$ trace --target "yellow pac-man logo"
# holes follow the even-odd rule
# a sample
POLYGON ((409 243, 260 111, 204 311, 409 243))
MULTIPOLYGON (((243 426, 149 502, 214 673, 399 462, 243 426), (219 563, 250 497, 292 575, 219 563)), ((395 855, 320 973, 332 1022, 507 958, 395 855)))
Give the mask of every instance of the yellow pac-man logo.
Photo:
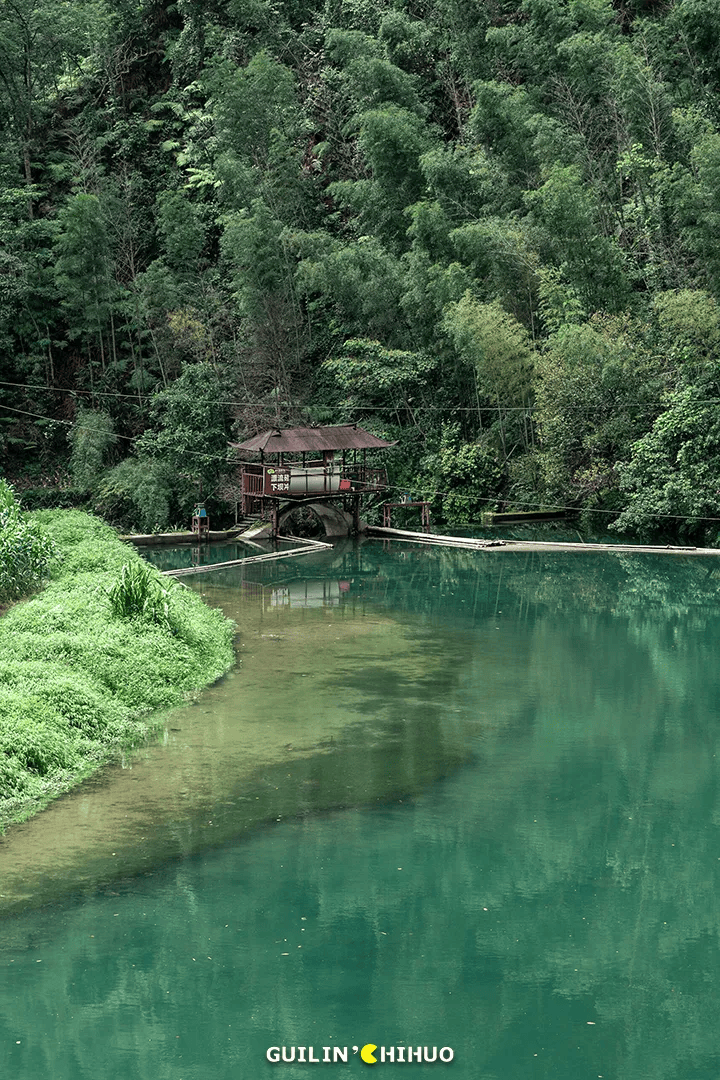
POLYGON ((361 1048, 360 1054, 361 1058, 365 1063, 372 1064, 376 1063, 377 1059, 374 1055, 374 1051, 378 1048, 375 1044, 367 1044, 361 1048))

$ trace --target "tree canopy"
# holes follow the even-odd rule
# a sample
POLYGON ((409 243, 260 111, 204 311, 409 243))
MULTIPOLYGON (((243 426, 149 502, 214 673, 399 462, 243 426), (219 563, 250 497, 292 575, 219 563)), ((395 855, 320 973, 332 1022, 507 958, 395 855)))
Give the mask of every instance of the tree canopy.
POLYGON ((485 505, 578 508, 596 526, 715 540, 720 509, 712 464, 719 342, 720 20, 707 0, 620 3, 609 0, 490 0, 480 3, 293 0, 274 6, 262 0, 140 0, 31 1, 0 4, 0 453, 5 472, 20 489, 68 490, 121 524, 173 524, 200 490, 219 497, 226 480, 225 445, 277 423, 362 421, 399 444, 389 467, 393 485, 423 492, 446 520, 472 520, 485 505))

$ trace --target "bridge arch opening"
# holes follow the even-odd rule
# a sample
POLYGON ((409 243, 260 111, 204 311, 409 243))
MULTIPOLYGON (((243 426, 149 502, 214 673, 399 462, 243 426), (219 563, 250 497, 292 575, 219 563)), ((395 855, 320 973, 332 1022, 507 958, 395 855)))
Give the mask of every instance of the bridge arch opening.
POLYGON ((330 537, 336 537, 349 536, 352 531, 352 516, 337 506, 330 503, 318 502, 313 503, 291 504, 281 508, 278 517, 279 532, 288 532, 295 535, 324 535, 330 537), (309 524, 313 520, 319 524, 316 533, 303 532, 295 533, 295 522, 299 521, 301 525, 309 524))
POLYGON ((326 535, 324 524, 316 512, 309 507, 300 506, 281 516, 281 527, 284 532, 302 538, 316 539, 326 535))

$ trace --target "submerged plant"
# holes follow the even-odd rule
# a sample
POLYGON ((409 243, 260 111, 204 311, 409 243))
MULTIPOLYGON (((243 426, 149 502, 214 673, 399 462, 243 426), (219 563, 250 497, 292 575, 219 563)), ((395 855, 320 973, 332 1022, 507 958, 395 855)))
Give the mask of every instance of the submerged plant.
POLYGON ((141 562, 127 562, 122 567, 119 580, 109 589, 108 594, 113 614, 120 618, 141 617, 173 632, 170 614, 170 590, 162 587, 150 566, 141 562))

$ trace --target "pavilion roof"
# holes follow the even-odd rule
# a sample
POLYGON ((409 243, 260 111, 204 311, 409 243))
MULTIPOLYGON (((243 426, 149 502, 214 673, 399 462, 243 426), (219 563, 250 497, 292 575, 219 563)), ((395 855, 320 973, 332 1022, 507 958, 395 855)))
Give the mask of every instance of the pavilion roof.
POLYGON ((383 449, 396 445, 372 434, 357 426, 348 424, 328 427, 301 427, 286 429, 272 429, 256 436, 240 444, 230 444, 234 449, 259 452, 267 454, 298 452, 317 452, 356 449, 383 449))

